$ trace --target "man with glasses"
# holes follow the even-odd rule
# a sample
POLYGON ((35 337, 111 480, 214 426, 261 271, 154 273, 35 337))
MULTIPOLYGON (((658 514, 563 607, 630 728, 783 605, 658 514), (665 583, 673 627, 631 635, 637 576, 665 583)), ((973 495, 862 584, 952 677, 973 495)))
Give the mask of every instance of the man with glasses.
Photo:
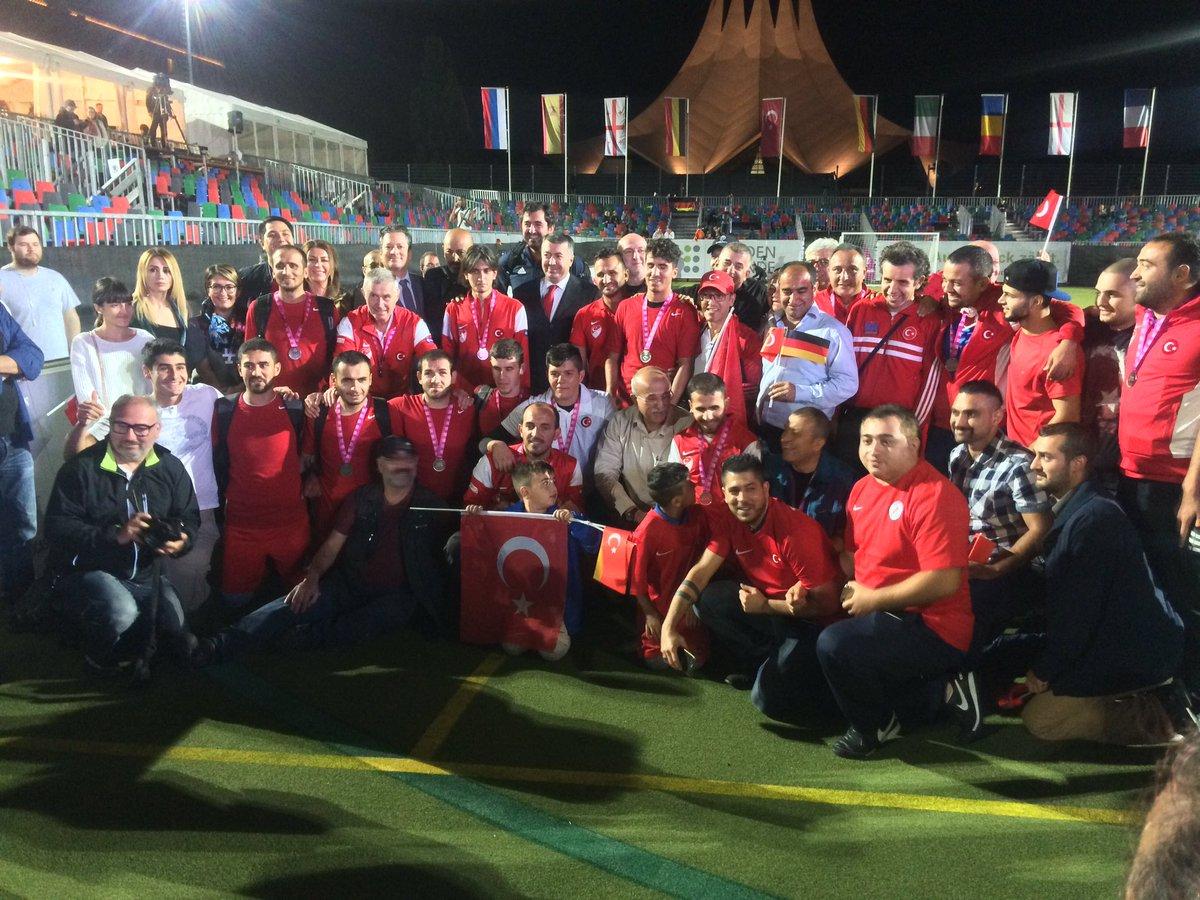
POLYGON ((200 513, 192 482, 182 462, 156 442, 160 433, 159 415, 152 398, 124 395, 113 404, 108 439, 86 449, 66 462, 57 475, 46 513, 46 535, 52 549, 51 566, 65 577, 62 592, 70 615, 81 627, 86 665, 95 674, 115 674, 149 658, 158 633, 164 636, 170 649, 186 657, 190 641, 178 595, 162 571, 162 560, 187 553, 200 527, 200 513))

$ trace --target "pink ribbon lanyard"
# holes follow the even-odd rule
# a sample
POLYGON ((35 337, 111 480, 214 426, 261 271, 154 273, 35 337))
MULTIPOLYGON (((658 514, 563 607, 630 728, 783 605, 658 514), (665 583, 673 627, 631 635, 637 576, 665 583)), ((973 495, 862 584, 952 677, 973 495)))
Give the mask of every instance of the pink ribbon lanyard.
POLYGON ((663 322, 669 308, 672 304, 674 296, 672 292, 659 310, 652 327, 648 323, 648 314, 649 302, 648 297, 644 298, 642 306, 642 322, 643 350, 649 352, 658 331, 663 322))
POLYGON ((485 350, 489 349, 487 343, 487 334, 491 316, 494 309, 494 302, 495 290, 488 298, 487 316, 481 319, 484 301, 479 300, 480 314, 476 314, 476 300, 473 296, 468 298, 468 307, 477 335, 479 347, 485 350))
MULTIPOLYGON (((1146 328, 1145 318, 1143 321, 1143 327, 1136 350, 1133 366, 1128 377, 1128 383, 1131 387, 1136 381, 1139 370, 1146 356, 1165 327, 1167 316, 1155 316, 1155 322, 1151 328, 1146 328)), ((1146 316, 1156 315, 1148 310, 1146 316)))
POLYGON ((701 490, 706 492, 710 491, 710 477, 712 470, 709 464, 718 459, 727 442, 731 427, 731 420, 727 417, 720 429, 716 438, 710 446, 706 462, 706 455, 702 449, 698 457, 698 463, 701 485, 701 490))
POLYGON ((343 403, 339 398, 335 415, 335 425, 339 451, 344 467, 350 467, 366 418, 371 408, 370 402, 365 403, 357 418, 348 447, 345 442, 342 415, 343 403))
POLYGON ((436 429, 433 418, 427 403, 422 402, 422 407, 427 423, 428 432, 433 446, 435 460, 444 460, 444 451, 447 443, 450 426, 454 411, 453 404, 447 407, 439 438, 436 433, 436 429))
POLYGON ((398 328, 395 312, 394 310, 389 321, 389 326, 387 331, 381 337, 376 329, 377 338, 379 342, 381 351, 381 359, 386 358, 388 350, 398 328))
POLYGON ((564 441, 561 431, 558 440, 558 448, 561 452, 570 453, 569 449, 572 445, 582 405, 582 396, 580 396, 575 405, 572 411, 566 436, 564 441))
POLYGON ((303 334, 304 327, 311 312, 311 303, 308 293, 303 296, 304 314, 298 329, 294 333, 288 323, 284 305, 281 299, 280 294, 277 290, 272 296, 273 301, 279 313, 282 324, 286 334, 290 349, 298 351, 300 338, 303 334))

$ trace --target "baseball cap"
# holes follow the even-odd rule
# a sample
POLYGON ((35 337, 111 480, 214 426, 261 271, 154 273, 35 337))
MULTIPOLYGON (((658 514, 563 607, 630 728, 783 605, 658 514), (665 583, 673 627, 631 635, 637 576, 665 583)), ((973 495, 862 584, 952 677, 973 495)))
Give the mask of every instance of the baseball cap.
POLYGON ((1056 268, 1053 263, 1038 259, 1023 259, 1012 262, 1004 271, 1004 283, 1023 293, 1030 294, 1040 294, 1052 299, 1069 300, 1071 295, 1058 289, 1058 277, 1056 268))
POLYGON ((718 241, 709 245, 705 254, 711 256, 712 254, 721 252, 726 245, 726 242, 718 241))
POLYGON ((736 289, 732 279, 727 272, 723 271, 714 270, 706 273, 702 276, 697 289, 697 294, 708 288, 712 288, 717 290, 723 294, 730 294, 734 293, 736 289))
POLYGON ((390 435, 380 440, 377 451, 379 457, 393 458, 403 456, 418 456, 418 450, 410 439, 396 435, 390 435))

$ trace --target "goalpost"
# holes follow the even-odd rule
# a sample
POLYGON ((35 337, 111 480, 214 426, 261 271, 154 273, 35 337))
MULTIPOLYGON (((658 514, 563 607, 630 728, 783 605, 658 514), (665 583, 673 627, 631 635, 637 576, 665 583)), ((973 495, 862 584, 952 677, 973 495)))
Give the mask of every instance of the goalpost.
POLYGON ((880 279, 879 262, 880 255, 887 246, 899 241, 908 241, 926 253, 929 259, 931 272, 939 271, 942 261, 939 256, 940 236, 939 232, 842 232, 839 239, 841 243, 848 243, 860 249, 864 256, 866 271, 866 284, 878 284, 880 279))

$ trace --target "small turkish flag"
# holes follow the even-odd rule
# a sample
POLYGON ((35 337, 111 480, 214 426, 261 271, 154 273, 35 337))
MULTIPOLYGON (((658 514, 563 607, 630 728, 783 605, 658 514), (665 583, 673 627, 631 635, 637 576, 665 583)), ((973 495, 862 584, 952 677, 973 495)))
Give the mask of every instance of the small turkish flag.
POLYGON ((1051 190, 1037 208, 1034 214, 1029 221, 1031 225, 1050 231, 1057 218, 1063 199, 1057 192, 1051 190))
POLYGON ((605 527, 601 539, 600 552, 598 553, 593 579, 622 595, 628 592, 630 565, 633 551, 632 536, 630 532, 611 527, 605 527))
POLYGON ((761 358, 773 360, 779 358, 784 345, 784 339, 786 335, 786 329, 779 327, 772 327, 767 330, 764 342, 760 350, 761 358))
POLYGON ((470 515, 463 518, 461 536, 462 561, 460 638, 468 644, 512 644, 529 649, 550 651, 554 649, 562 626, 567 584, 567 525, 555 519, 541 520, 499 515, 470 515))

